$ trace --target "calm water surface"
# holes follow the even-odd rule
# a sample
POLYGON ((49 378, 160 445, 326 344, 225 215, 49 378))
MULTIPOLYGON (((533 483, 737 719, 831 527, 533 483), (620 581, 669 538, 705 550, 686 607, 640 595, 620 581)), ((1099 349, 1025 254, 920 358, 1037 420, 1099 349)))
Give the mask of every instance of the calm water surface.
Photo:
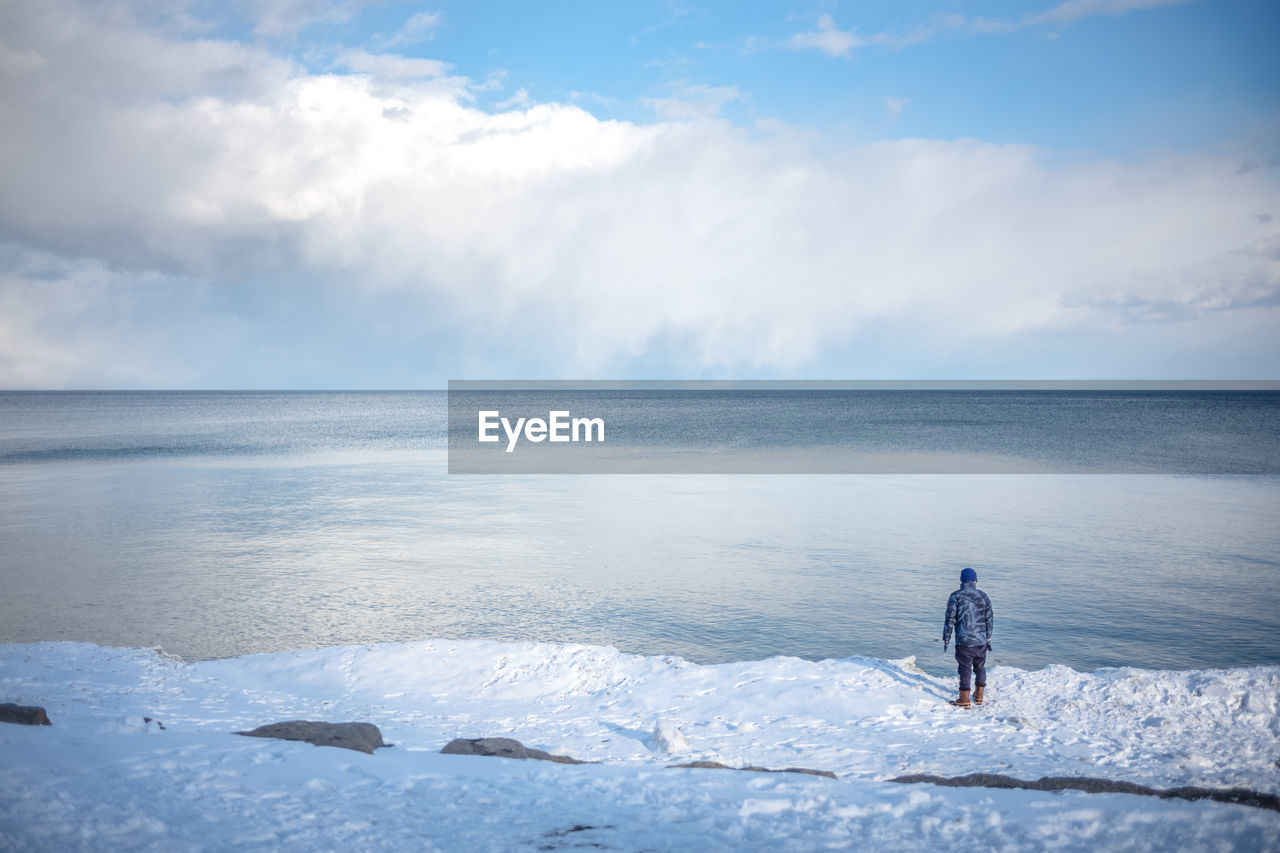
POLYGON ((973 565, 996 607, 994 663, 1027 667, 1060 662, 1083 669, 1124 665, 1183 668, 1280 663, 1280 477, 1133 475, 647 475, 447 476, 444 393, 0 393, 0 641, 79 640, 126 646, 157 646, 191 659, 326 645, 445 637, 588 642, 717 662, 783 655, 907 657, 940 674, 954 670, 939 641, 943 607, 962 567, 973 565))

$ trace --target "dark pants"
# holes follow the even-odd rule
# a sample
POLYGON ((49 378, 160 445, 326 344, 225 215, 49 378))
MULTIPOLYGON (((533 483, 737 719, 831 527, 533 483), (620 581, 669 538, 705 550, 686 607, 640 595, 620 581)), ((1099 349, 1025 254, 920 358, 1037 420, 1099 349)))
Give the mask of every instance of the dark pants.
POLYGON ((956 645, 955 656, 958 664, 959 686, 960 691, 970 691, 970 669, 976 677, 976 686, 983 687, 986 683, 986 646, 962 646, 956 645))

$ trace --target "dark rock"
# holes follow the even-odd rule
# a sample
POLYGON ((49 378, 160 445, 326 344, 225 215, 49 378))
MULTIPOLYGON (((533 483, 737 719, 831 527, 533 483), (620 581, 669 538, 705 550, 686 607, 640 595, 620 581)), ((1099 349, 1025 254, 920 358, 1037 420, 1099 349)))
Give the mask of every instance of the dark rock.
POLYGON ((888 781, 900 783, 925 783, 948 787, 984 787, 1008 789, 1025 787, 1029 784, 1011 777, 995 774, 976 773, 958 777, 945 777, 926 774, 913 774, 894 778, 888 781))
POLYGON ((1114 780, 1091 777, 1043 777, 1032 784, 1036 786, 1035 790, 1078 790, 1093 793, 1122 793, 1147 796, 1159 795, 1159 791, 1146 786, 1121 780, 1114 780))
POLYGON ((1243 788, 1221 789, 1213 789, 1196 786, 1187 786, 1156 792, 1162 798, 1176 798, 1190 800, 1208 799, 1219 802, 1233 803, 1267 809, 1280 812, 1280 796, 1243 788))
POLYGON ((719 762, 704 760, 699 760, 669 766, 673 768, 722 769, 758 772, 777 772, 794 773, 819 776, 834 779, 838 778, 834 772, 795 767, 781 769, 777 769, 754 766, 749 766, 738 768, 723 764, 719 762))
POLYGON ((11 703, 0 703, 0 722, 24 725, 51 725, 51 722, 44 708, 39 706, 24 706, 11 703))
POLYGON ((492 737, 472 739, 453 739, 440 751, 445 754, 495 756, 508 758, 542 760, 566 764, 582 764, 587 762, 564 755, 554 755, 542 750, 526 747, 517 740, 503 737, 492 737))
POLYGON ((247 736, 307 742, 319 746, 334 746, 372 754, 376 748, 386 746, 376 725, 362 722, 331 723, 327 722, 298 720, 275 723, 261 726, 251 731, 239 731, 234 734, 247 736))
POLYGON ((691 769, 719 769, 734 770, 739 769, 719 762, 707 760, 696 760, 694 761, 668 766, 672 768, 691 769))
POLYGON ((837 775, 831 771, 820 770, 807 768, 795 767, 783 768, 779 770, 763 768, 748 767, 747 770, 755 770, 759 769, 768 772, 778 772, 802 774, 819 776, 832 779, 838 779, 837 775))
POLYGON ((926 774, 914 774, 895 778, 888 781, 900 783, 925 783, 948 787, 982 787, 1049 791, 1076 790, 1092 793, 1119 793, 1191 800, 1209 799, 1214 801, 1246 805, 1280 812, 1280 796, 1241 788, 1217 789, 1189 786, 1170 789, 1156 789, 1130 782, 1092 777, 1043 777, 1032 782, 1001 775, 976 773, 957 777, 945 777, 926 774))

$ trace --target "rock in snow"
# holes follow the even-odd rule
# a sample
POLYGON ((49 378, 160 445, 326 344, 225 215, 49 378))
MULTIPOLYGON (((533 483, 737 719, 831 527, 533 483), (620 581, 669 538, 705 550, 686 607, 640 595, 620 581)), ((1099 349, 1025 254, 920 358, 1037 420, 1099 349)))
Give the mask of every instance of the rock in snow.
POLYGON ((24 725, 52 725, 45 708, 37 706, 26 706, 9 703, 0 703, 0 722, 24 725))
POLYGON ((674 768, 689 769, 724 769, 757 772, 767 772, 794 773, 819 776, 832 779, 838 779, 837 775, 829 771, 817 770, 807 768, 795 767, 776 769, 755 766, 735 767, 714 761, 704 760, 699 760, 670 766, 674 768))
POLYGON ((440 751, 444 754, 493 756, 506 758, 542 760, 565 764, 582 764, 587 762, 564 755, 553 755, 545 751, 526 747, 517 740, 503 737, 490 737, 474 739, 453 739, 440 751))
POLYGON ((263 725, 251 731, 238 731, 233 733, 246 736, 308 742, 320 746, 334 746, 371 754, 376 748, 386 746, 376 725, 364 722, 333 723, 318 721, 294 720, 263 725))
POLYGON ((1158 797, 1164 799, 1206 800, 1245 805, 1280 812, 1280 797, 1244 788, 1223 789, 1188 786, 1166 789, 1159 789, 1128 782, 1092 777, 1043 777, 1034 781, 1022 780, 1001 774, 976 773, 957 777, 945 777, 926 774, 914 774, 895 778, 888 781, 909 784, 927 783, 947 787, 978 787, 1048 791, 1074 790, 1092 793, 1122 793, 1158 797))

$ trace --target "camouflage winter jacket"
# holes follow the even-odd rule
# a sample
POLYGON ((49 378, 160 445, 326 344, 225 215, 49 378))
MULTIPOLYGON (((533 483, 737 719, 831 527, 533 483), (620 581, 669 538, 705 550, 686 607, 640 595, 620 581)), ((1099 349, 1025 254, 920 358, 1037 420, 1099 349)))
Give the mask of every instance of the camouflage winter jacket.
POLYGON ((960 588, 951 594, 947 604, 943 637, 944 645, 950 642, 953 629, 955 633, 956 646, 979 647, 986 646, 992 637, 993 625, 993 612, 990 600, 986 593, 978 589, 975 582, 963 582, 960 588))

